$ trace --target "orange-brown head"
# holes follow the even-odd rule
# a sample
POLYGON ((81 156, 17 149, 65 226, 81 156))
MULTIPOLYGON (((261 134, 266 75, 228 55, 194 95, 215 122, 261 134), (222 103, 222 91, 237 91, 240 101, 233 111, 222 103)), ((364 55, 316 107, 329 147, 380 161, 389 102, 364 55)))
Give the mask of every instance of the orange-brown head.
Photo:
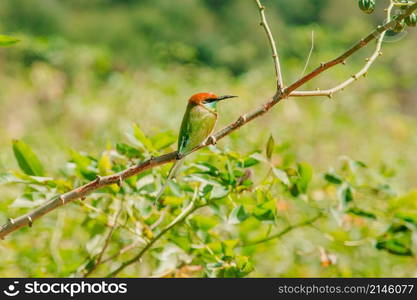
POLYGON ((195 94, 190 97, 189 102, 195 104, 206 104, 215 102, 226 99, 231 98, 237 97, 238 96, 226 95, 222 96, 218 96, 212 93, 208 93, 204 92, 203 93, 199 93, 195 94))

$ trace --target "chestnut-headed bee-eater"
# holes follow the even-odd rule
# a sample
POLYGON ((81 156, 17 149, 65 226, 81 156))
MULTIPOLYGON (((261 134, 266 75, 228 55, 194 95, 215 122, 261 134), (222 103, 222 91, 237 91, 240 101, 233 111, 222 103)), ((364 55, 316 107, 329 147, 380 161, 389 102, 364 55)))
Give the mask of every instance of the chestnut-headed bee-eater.
POLYGON ((182 163, 182 158, 208 138, 212 133, 218 117, 217 108, 217 103, 222 100, 237 97, 237 96, 228 95, 220 96, 210 93, 198 93, 189 98, 187 107, 182 121, 178 140, 177 159, 171 168, 168 175, 167 181, 163 186, 156 197, 156 201, 158 201, 170 180, 174 178, 182 163))

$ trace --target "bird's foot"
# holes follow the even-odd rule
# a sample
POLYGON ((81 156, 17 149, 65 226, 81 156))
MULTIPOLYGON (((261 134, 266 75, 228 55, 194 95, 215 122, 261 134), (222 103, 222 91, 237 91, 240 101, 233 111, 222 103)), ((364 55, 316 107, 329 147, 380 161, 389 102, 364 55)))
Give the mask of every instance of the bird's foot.
POLYGON ((216 145, 217 141, 217 139, 213 136, 209 136, 206 141, 206 145, 211 145, 209 144, 216 145))
POLYGON ((181 153, 177 152, 176 156, 176 160, 180 160, 185 156, 181 153))

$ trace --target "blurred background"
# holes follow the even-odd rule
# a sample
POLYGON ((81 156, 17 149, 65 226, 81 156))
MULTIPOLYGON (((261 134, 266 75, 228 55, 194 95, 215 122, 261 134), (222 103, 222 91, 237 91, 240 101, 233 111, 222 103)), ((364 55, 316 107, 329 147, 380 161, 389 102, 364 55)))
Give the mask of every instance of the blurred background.
MULTIPOLYGON (((149 135, 169 130, 176 136, 189 95, 202 91, 239 95, 238 99, 221 104, 218 129, 234 120, 241 114, 265 102, 274 92, 274 72, 267 41, 259 22, 258 10, 252 0, 187 0, 177 1, 155 0, 1 0, 0 5, 0 33, 18 37, 22 41, 14 47, 0 48, 0 173, 17 168, 11 147, 11 139, 21 139, 30 144, 46 167, 48 176, 55 177, 68 158, 70 148, 97 155, 117 141, 126 141, 125 133, 134 121, 149 135)), ((416 188, 417 105, 416 82, 417 75, 416 60, 417 30, 410 30, 394 36, 387 36, 383 46, 383 53, 364 79, 359 80, 332 98, 295 98, 284 101, 267 114, 222 140, 217 146, 245 153, 263 148, 271 133, 277 142, 288 147, 295 160, 307 161, 318 171, 326 171, 330 166, 337 165, 342 155, 361 161, 378 170, 385 170, 397 190, 406 191, 416 188)), ((307 73, 321 62, 334 58, 367 34, 384 19, 383 9, 389 1, 378 1, 375 14, 365 15, 357 7, 357 1, 335 0, 265 0, 267 17, 277 42, 285 83, 289 84, 301 76, 314 37, 314 47, 307 73)), ((28 234, 8 244, 0 244, 1 259, 0 276, 39 276, 50 275, 67 276, 81 258, 62 245, 72 263, 59 272, 42 267, 43 253, 49 252, 51 234, 45 231, 39 235, 28 234)), ((308 84, 305 89, 328 88, 346 79, 361 68, 373 49, 373 42, 367 48, 348 60, 346 66, 338 66, 308 84)), ((274 256, 260 256, 255 276, 311 276, 330 275, 316 268, 292 269, 290 261, 280 258, 270 263, 274 256)), ((412 276, 416 270, 404 268, 410 260, 394 260, 378 265, 385 256, 377 255, 372 268, 343 269, 346 276, 412 276)), ((18 194, 18 187, 1 185, 0 222, 17 212, 7 207, 18 194)), ((67 220, 81 212, 67 209, 67 220)), ((55 211, 50 218, 58 218, 55 211)))

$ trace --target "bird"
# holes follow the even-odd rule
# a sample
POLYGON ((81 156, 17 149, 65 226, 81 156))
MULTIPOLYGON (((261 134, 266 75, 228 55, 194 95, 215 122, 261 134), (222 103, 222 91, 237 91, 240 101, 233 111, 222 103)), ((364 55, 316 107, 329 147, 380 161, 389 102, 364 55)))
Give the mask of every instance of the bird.
POLYGON ((210 136, 214 129, 218 116, 217 105, 219 101, 237 97, 233 95, 228 95, 218 96, 212 93, 206 92, 202 92, 193 95, 189 98, 187 107, 183 117, 179 133, 176 159, 168 174, 167 180, 160 190, 156 197, 155 202, 158 202, 168 184, 176 175, 183 162, 183 158, 210 136))

